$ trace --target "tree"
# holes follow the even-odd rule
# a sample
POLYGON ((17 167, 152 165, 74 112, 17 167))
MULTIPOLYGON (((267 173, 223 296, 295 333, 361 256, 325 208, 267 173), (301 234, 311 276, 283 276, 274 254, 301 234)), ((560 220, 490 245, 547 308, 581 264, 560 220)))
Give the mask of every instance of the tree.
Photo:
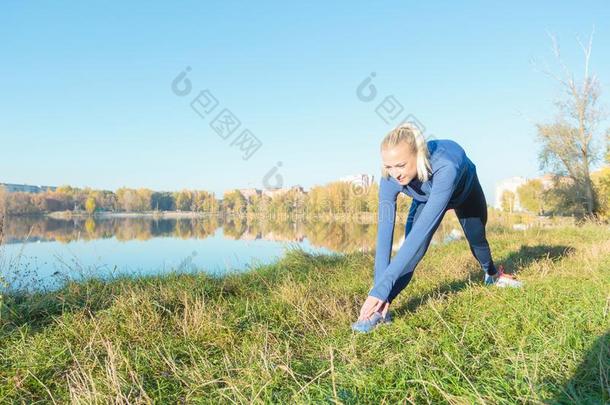
POLYGON ((332 182, 327 186, 328 192, 328 198, 332 213, 343 213, 347 211, 348 203, 351 191, 351 184, 344 182, 332 182))
POLYGON ((237 213, 245 212, 245 207, 246 209, 247 202, 240 191, 235 190, 225 194, 223 200, 223 208, 230 212, 239 212, 237 213))
POLYGON ((85 204, 85 208, 87 212, 87 213, 92 214, 94 213, 97 207, 96 199, 92 196, 89 196, 86 201, 85 204))
POLYGON ((578 40, 584 54, 584 74, 581 81, 577 81, 572 73, 563 62, 557 41, 552 37, 554 54, 562 70, 561 75, 556 75, 547 70, 546 73, 558 81, 565 97, 555 103, 558 108, 558 115, 553 122, 536 124, 538 133, 537 139, 542 147, 539 157, 541 168, 550 168, 556 175, 567 176, 573 180, 573 187, 572 194, 580 196, 584 204, 586 214, 591 215, 595 213, 596 207, 596 198, 590 174, 592 165, 596 162, 600 154, 595 141, 599 125, 603 118, 598 102, 600 94, 600 85, 597 76, 589 73, 589 65, 592 47, 592 34, 586 47, 578 40))
POLYGON ((125 188, 120 188, 116 191, 118 204, 121 209, 127 212, 135 211, 138 206, 138 198, 136 190, 125 188))
POLYGON ((609 127, 607 131, 606 129, 606 164, 610 165, 610 129, 609 127))
POLYGON ((192 207, 193 211, 202 212, 213 212, 215 207, 214 200, 214 195, 205 191, 194 191, 192 195, 193 195, 192 200, 192 207))
POLYGON ((537 179, 533 179, 518 187, 517 194, 521 207, 530 212, 540 215, 545 212, 544 196, 545 190, 542 182, 537 179))
POLYGON ((92 196, 94 192, 89 188, 82 189, 74 188, 74 210, 80 210, 85 209, 86 211, 86 202, 90 195, 91 196, 92 196))
POLYGON ((153 192, 151 196, 151 209, 158 211, 171 211, 175 209, 175 200, 173 194, 169 192, 153 192))
POLYGON ((250 196, 248 203, 247 212, 250 214, 264 214, 265 212, 265 207, 263 207, 262 203, 262 199, 263 199, 262 195, 257 194, 250 196))
POLYGON ((203 210, 204 212, 215 213, 218 211, 219 205, 218 201, 216 198, 214 193, 207 193, 207 197, 208 196, 205 200, 205 204, 203 206, 203 210))
POLYGON ((176 209, 182 211, 192 211, 193 197, 192 193, 188 190, 183 190, 175 194, 176 209))
POLYGON ((6 190, 4 186, 0 186, 0 219, 5 214, 6 202, 6 190))
POLYGON ((109 211, 116 211, 118 207, 117 198, 116 194, 111 191, 105 190, 101 190, 103 191, 98 191, 95 197, 98 205, 98 209, 109 211))
POLYGON ((137 190, 138 200, 138 205, 137 210, 141 212, 147 211, 151 210, 151 198, 153 193, 151 189, 141 188, 137 190))
POLYGON ((58 201, 62 209, 69 210, 73 210, 75 206, 75 194, 76 190, 70 186, 64 185, 57 188, 53 194, 53 198, 58 201))
POLYGON ((6 207, 5 209, 7 214, 26 215, 32 214, 36 214, 40 213, 40 209, 35 203, 33 199, 34 194, 26 192, 12 192, 6 194, 6 207))
POLYGON ((592 174, 593 182, 598 196, 599 210, 599 216, 602 218, 607 220, 610 219, 610 166, 607 166, 592 174))
POLYGON ((503 210, 512 213, 514 209, 516 198, 516 194, 508 190, 507 190, 502 193, 501 198, 501 206, 503 210))
POLYGON ((68 195, 73 195, 76 190, 76 189, 68 185, 61 185, 63 186, 59 186, 56 190, 57 193, 68 195))
POLYGON ((309 190, 306 206, 308 212, 314 214, 319 214, 324 212, 324 205, 325 197, 324 188, 320 186, 314 186, 309 190))
POLYGON ((0 186, 0 243, 2 242, 3 238, 4 221, 6 210, 6 191, 4 187, 5 186, 0 186))
POLYGON ((377 213, 378 209, 379 201, 379 186, 377 183, 373 183, 367 190, 366 198, 367 204, 367 211, 373 213, 377 213))

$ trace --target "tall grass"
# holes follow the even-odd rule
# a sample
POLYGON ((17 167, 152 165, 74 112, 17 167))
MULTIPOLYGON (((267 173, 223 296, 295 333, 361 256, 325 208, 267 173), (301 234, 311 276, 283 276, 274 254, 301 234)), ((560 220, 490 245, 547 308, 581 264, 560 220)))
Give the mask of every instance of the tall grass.
POLYGON ((201 275, 174 274, 134 279, 120 278, 107 282, 96 280, 67 284, 60 292, 8 297, 0 325, 0 402, 149 403, 453 403, 604 403, 610 401, 610 315, 610 231, 605 225, 588 224, 580 227, 530 228, 525 231, 491 230, 489 238, 496 259, 527 283, 522 290, 489 288, 481 285, 482 274, 464 241, 432 246, 410 284, 394 303, 395 321, 367 335, 356 335, 349 329, 371 284, 373 260, 372 254, 314 255, 298 250, 289 251, 281 261, 244 274, 217 278, 201 275))

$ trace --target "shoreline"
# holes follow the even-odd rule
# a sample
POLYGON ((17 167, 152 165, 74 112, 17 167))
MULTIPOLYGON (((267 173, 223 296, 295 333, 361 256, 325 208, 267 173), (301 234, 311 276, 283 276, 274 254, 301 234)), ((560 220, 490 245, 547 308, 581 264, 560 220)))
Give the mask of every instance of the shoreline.
POLYGON ((43 214, 40 216, 58 219, 83 218, 133 218, 144 217, 167 218, 199 218, 215 216, 219 216, 222 214, 216 213, 190 212, 172 211, 161 211, 139 212, 100 212, 92 214, 83 212, 61 211, 59 212, 54 212, 43 214))
MULTIPOLYGON (((84 212, 60 211, 58 212, 43 213, 32 216, 45 217, 64 220, 75 218, 79 219, 96 218, 147 218, 170 219, 213 218, 236 219, 234 218, 245 219, 290 220, 297 221, 302 221, 307 220, 311 221, 334 222, 356 222, 364 224, 372 224, 377 222, 377 213, 362 212, 355 213, 316 214, 312 213, 307 215, 280 213, 275 215, 244 213, 226 213, 220 212, 212 213, 188 211, 159 211, 137 212, 99 212, 92 214, 84 212)), ((397 220, 406 220, 407 213, 397 212, 397 220)))

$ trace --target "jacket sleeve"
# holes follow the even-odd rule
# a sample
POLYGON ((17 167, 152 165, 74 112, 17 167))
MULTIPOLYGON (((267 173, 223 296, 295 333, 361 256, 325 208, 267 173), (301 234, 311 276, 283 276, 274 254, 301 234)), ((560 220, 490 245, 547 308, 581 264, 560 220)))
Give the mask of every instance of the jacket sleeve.
POLYGON ((390 262, 391 252, 395 223, 396 203, 396 199, 400 189, 394 186, 389 179, 382 177, 380 181, 378 204, 377 238, 376 247, 374 272, 374 279, 376 283, 390 262))
POLYGON ((455 182, 457 175, 457 169, 449 163, 437 169, 433 176, 433 182, 429 198, 402 245, 386 269, 380 271, 380 276, 376 277, 375 284, 368 294, 386 302, 396 281, 408 271, 407 265, 420 249, 424 249, 441 221, 454 190, 455 182))

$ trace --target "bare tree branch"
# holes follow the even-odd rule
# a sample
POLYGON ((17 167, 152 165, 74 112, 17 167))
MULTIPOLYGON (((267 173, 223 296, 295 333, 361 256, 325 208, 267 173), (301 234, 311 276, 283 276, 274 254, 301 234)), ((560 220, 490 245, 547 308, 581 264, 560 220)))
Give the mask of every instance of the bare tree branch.
POLYGON ((565 91, 566 98, 555 102, 560 113, 554 122, 547 124, 537 124, 538 134, 538 140, 542 145, 540 156, 541 168, 552 168, 557 175, 566 174, 574 181, 575 187, 583 189, 587 215, 593 214, 596 206, 595 196, 590 175, 591 166, 597 159, 600 154, 594 142, 595 135, 603 114, 597 104, 600 94, 598 77, 590 72, 590 61, 592 52, 593 36, 594 30, 590 36, 586 47, 577 36, 577 41, 584 54, 584 74, 581 82, 577 82, 572 72, 564 62, 559 44, 554 34, 547 33, 551 40, 553 53, 562 73, 558 75, 547 69, 543 72, 556 80, 565 91))

